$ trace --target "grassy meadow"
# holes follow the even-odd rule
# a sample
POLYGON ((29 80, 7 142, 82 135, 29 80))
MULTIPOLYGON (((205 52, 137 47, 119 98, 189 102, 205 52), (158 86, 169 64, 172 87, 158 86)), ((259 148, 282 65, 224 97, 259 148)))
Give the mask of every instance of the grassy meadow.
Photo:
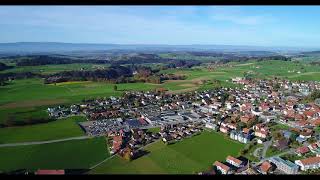
POLYGON ((99 138, 81 140, 77 140, 62 142, 48 144, 36 145, 21 146, 13 147, 0 147, 0 171, 5 172, 20 169, 34 170, 41 169, 87 169, 92 166, 98 163, 104 159, 110 156, 104 136, 99 138))
POLYGON ((46 123, 16 127, 0 128, 0 144, 11 143, 25 142, 40 141, 52 140, 80 136, 84 135, 84 133, 77 123, 78 122, 86 121, 85 117, 79 116, 74 116, 67 118, 58 120, 46 123))
POLYGON ((28 72, 37 73, 45 75, 48 74, 52 74, 64 71, 81 70, 79 69, 90 70, 94 70, 98 68, 108 67, 110 65, 98 64, 91 64, 79 63, 75 63, 73 64, 64 64, 50 65, 30 66, 16 66, 15 68, 9 69, 2 71, 0 71, 0 73, 5 73, 14 72, 12 73, 28 72))
POLYGON ((186 139, 171 145, 166 145, 160 141, 153 144, 144 149, 151 153, 130 162, 116 156, 97 167, 90 172, 92 174, 146 174, 152 173, 163 174, 184 174, 197 173, 197 172, 209 169, 216 160, 225 161, 226 157, 229 155, 237 156, 239 152, 245 145, 232 141, 221 134, 214 132, 203 132, 202 134, 186 139))

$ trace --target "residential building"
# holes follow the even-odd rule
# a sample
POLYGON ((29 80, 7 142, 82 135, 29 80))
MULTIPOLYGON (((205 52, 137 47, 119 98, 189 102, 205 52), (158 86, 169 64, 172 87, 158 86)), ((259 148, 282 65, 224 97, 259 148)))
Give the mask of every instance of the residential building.
POLYGON ((309 169, 316 169, 320 168, 320 157, 312 157, 308 158, 300 160, 296 160, 295 163, 296 164, 299 166, 300 166, 301 170, 305 171, 309 169))
POLYGON ((216 130, 217 126, 218 125, 208 122, 207 122, 205 126, 207 128, 214 130, 216 130))
POLYGON ((223 174, 229 174, 230 172, 230 167, 218 161, 214 161, 216 162, 214 164, 218 170, 223 174))
POLYGON ((297 153, 295 154, 299 154, 297 155, 301 156, 311 151, 309 149, 307 146, 303 146, 298 148, 297 148, 295 152, 297 153))
POLYGON ((234 166, 239 168, 243 166, 243 161, 240 160, 231 156, 228 156, 226 160, 226 161, 234 166))
POLYGON ((270 162, 266 161, 265 161, 259 166, 258 171, 263 174, 267 174, 272 170, 272 166, 270 162))
POLYGON ((283 158, 277 157, 273 157, 269 160, 276 165, 277 169, 281 170, 282 171, 287 174, 297 174, 298 172, 299 167, 294 163, 290 161, 282 159, 283 158))

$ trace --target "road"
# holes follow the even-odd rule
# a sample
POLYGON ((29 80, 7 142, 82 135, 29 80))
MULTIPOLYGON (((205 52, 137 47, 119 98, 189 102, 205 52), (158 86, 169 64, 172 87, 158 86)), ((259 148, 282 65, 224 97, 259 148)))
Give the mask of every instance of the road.
POLYGON ((26 142, 16 143, 0 144, 0 148, 3 147, 10 147, 19 146, 34 145, 45 144, 61 142, 75 140, 79 140, 93 138, 89 136, 78 136, 80 137, 75 137, 60 139, 55 140, 41 141, 26 142))
POLYGON ((290 154, 294 152, 295 149, 292 148, 286 151, 273 156, 266 158, 261 159, 259 162, 253 164, 258 165, 267 160, 269 160, 273 157, 278 157, 282 156, 286 154, 290 154))
POLYGON ((273 140, 273 137, 271 140, 264 143, 263 145, 264 145, 262 153, 262 158, 265 158, 266 154, 266 153, 268 149, 272 144, 273 140))

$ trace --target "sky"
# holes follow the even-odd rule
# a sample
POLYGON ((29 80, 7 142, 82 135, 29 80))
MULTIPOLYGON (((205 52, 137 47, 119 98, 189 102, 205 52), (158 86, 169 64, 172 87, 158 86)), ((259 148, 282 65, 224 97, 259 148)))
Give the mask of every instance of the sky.
POLYGON ((200 44, 231 45, 272 46, 301 47, 320 47, 320 6, 0 6, 0 43, 15 42, 58 42, 81 43, 104 43, 127 44, 159 44, 182 45, 200 44))

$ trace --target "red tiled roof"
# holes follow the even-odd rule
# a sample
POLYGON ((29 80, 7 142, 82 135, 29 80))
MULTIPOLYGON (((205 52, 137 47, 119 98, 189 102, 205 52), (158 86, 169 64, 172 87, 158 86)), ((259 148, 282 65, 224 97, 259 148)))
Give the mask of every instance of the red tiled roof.
POLYGON ((295 123, 299 126, 305 126, 309 123, 306 121, 299 121, 295 123))
POLYGON ((272 165, 267 161, 265 161, 261 164, 260 168, 263 172, 267 172, 271 169, 272 165))
POLYGON ((65 170, 38 170, 34 173, 37 175, 64 175, 65 174, 65 170))
POLYGON ((302 113, 306 116, 311 116, 311 117, 317 112, 313 111, 305 111, 302 113))
POLYGON ((305 120, 305 116, 301 114, 296 114, 294 118, 297 120, 305 120))
POLYGON ((226 171, 230 171, 228 170, 231 168, 226 165, 218 161, 215 161, 214 165, 217 166, 218 166, 226 171))
POLYGON ((308 152, 309 152, 309 148, 307 146, 303 146, 298 148, 297 147, 296 152, 303 154, 304 154, 308 152))
POLYGON ((315 126, 319 126, 320 124, 320 118, 317 119, 311 122, 311 124, 315 126))
POLYGON ((320 157, 312 157, 308 158, 300 160, 303 165, 309 165, 316 164, 320 163, 320 157))
POLYGON ((116 142, 121 141, 122 143, 122 136, 114 136, 113 139, 113 141, 118 141, 116 142))
POLYGON ((231 156, 229 156, 226 158, 234 162, 235 162, 235 163, 240 165, 242 162, 242 161, 238 159, 231 156))

